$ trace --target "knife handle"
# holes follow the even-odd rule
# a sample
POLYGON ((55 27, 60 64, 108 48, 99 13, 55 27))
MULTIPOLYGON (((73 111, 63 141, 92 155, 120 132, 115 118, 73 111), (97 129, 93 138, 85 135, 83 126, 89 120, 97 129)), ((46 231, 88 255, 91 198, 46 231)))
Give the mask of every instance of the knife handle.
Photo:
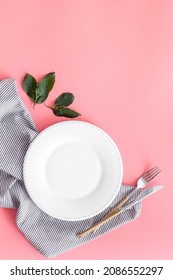
POLYGON ((121 206, 125 204, 125 203, 130 197, 128 194, 126 197, 121 200, 118 204, 113 207, 105 217, 110 214, 114 212, 116 211, 114 210, 119 210, 117 209, 121 208, 121 206))
POLYGON ((115 211, 117 212, 113 212, 110 214, 108 213, 105 217, 94 225, 82 232, 78 234, 77 235, 78 238, 81 238, 88 234, 92 232, 94 232, 104 224, 113 218, 118 215, 122 212, 121 208, 120 210, 115 211))

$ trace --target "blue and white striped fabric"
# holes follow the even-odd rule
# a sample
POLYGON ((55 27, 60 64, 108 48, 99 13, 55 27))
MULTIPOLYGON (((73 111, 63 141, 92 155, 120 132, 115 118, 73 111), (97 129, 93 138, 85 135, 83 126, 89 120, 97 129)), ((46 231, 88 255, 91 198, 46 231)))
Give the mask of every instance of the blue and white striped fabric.
POLYGON ((0 207, 9 208, 17 208, 16 224, 20 230, 28 240, 41 254, 50 258, 58 255, 75 247, 79 246, 104 234, 122 225, 135 219, 141 213, 141 204, 139 203, 132 208, 125 211, 104 225, 94 234, 89 234, 83 238, 77 238, 76 234, 87 228, 103 217, 112 207, 132 190, 132 187, 123 185, 122 186, 116 198, 106 210, 92 218, 82 221, 65 221, 54 218, 41 211, 34 203, 29 196, 25 188, 23 181, 22 170, 24 157, 29 145, 38 134, 37 128, 27 110, 21 101, 17 92, 16 83, 14 79, 5 79, 0 82, 0 207))

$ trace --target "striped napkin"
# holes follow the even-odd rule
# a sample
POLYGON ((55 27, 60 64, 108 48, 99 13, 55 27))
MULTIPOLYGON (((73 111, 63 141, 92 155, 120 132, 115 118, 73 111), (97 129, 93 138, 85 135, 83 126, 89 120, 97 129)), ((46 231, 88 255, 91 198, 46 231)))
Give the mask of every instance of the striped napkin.
POLYGON ((27 193, 23 180, 22 170, 24 157, 29 145, 38 134, 37 129, 29 113, 19 97, 17 92, 16 81, 10 78, 0 81, 0 136, 1 134, 0 143, 0 207, 17 209, 16 222, 17 226, 31 244, 43 255, 49 258, 54 257, 64 252, 81 245, 107 233, 116 228, 135 219, 141 213, 141 203, 136 204, 134 207, 125 211, 105 224, 94 234, 91 233, 83 238, 77 238, 76 234, 91 226, 100 219, 116 204, 131 191, 133 187, 125 185, 122 185, 118 194, 114 200, 108 208, 94 217, 81 221, 65 221, 54 218, 43 212, 36 206, 27 193))

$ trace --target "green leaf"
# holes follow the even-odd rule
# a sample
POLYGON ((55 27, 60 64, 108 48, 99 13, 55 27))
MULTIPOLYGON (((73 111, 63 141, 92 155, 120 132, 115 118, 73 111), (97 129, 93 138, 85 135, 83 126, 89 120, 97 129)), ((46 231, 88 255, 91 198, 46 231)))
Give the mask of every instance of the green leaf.
POLYGON ((38 89, 36 99, 36 103, 43 103, 47 98, 49 93, 53 87, 55 82, 55 72, 51 72, 51 73, 46 74, 41 80, 38 84, 38 89))
POLYGON ((61 116, 59 110, 59 108, 51 108, 53 112, 56 116, 61 116))
POLYGON ((77 112, 68 108, 62 107, 60 107, 53 110, 53 111, 56 116, 62 116, 70 118, 74 118, 80 116, 80 113, 77 112))
POLYGON ((64 92, 66 93, 63 93, 59 96, 58 97, 55 101, 54 105, 57 106, 68 106, 73 103, 74 99, 75 98, 73 94, 68 92, 64 92))
POLYGON ((34 101, 35 101, 36 94, 37 84, 37 83, 35 79, 32 75, 28 74, 25 75, 27 76, 25 76, 23 81, 22 86, 24 90, 30 98, 34 101))

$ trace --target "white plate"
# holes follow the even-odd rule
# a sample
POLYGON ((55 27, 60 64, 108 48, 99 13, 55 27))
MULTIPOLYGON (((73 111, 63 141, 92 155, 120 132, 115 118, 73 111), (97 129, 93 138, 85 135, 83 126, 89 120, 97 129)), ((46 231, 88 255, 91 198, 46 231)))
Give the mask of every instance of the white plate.
POLYGON ((37 206, 42 210, 53 217, 65 220, 70 220, 75 221, 89 218, 104 210, 112 201, 115 197, 121 185, 123 172, 122 161, 118 148, 111 138, 101 129, 89 123, 80 121, 65 121, 49 127, 40 133, 31 144, 25 156, 23 172, 25 185, 30 196, 37 206))

